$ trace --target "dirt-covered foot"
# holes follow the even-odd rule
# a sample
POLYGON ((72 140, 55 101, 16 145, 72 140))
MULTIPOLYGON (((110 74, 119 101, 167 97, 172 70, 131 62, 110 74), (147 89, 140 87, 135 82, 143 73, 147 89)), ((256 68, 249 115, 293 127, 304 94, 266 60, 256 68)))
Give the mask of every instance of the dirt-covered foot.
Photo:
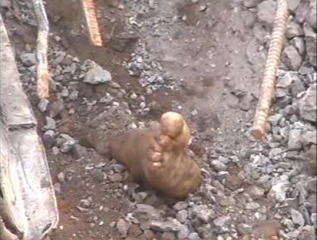
POLYGON ((142 180, 158 190, 170 196, 180 198, 185 198, 190 193, 200 186, 201 182, 201 172, 198 164, 185 153, 191 137, 189 129, 184 119, 180 114, 173 112, 166 112, 161 118, 159 128, 140 131, 132 131, 115 137, 110 140, 109 147, 111 157, 126 165, 130 172, 136 180, 142 180))
POLYGON ((180 114, 173 112, 168 112, 163 114, 160 121, 160 128, 151 140, 149 146, 147 156, 142 163, 145 176, 148 182, 154 187, 170 196, 181 198, 185 198, 190 193, 200 186, 201 182, 201 172, 198 164, 186 154, 187 147, 190 142, 191 137, 189 129, 184 119, 180 114))

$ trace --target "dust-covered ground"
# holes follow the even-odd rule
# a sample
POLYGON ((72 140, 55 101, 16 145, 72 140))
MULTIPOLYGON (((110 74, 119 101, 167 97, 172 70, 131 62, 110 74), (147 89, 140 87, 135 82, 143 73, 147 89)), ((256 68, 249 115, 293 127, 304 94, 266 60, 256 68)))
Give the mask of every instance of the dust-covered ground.
POLYGON ((276 1, 270 0, 229 1, 201 0, 184 1, 178 0, 141 0, 137 1, 96 0, 98 20, 104 43, 104 47, 94 47, 89 41, 81 1, 77 0, 46 0, 46 9, 50 24, 49 59, 51 78, 51 96, 49 101, 39 101, 36 96, 35 73, 36 24, 29 3, 18 0, 12 1, 0 0, 1 11, 14 46, 24 88, 30 99, 39 122, 39 132, 46 147, 60 213, 60 224, 49 238, 53 240, 102 239, 159 239, 217 240, 242 239, 292 239, 315 240, 316 222, 316 161, 312 153, 316 150, 316 1, 289 1, 290 16, 286 35, 288 40, 284 49, 277 84, 276 99, 269 122, 271 127, 267 138, 260 142, 255 141, 250 134, 276 9, 276 1), (183 115, 191 128, 193 139, 190 149, 200 158, 204 181, 200 189, 183 202, 167 201, 155 192, 131 182, 124 167, 105 157, 107 140, 110 136, 132 129, 143 128, 169 110, 177 111, 183 115))

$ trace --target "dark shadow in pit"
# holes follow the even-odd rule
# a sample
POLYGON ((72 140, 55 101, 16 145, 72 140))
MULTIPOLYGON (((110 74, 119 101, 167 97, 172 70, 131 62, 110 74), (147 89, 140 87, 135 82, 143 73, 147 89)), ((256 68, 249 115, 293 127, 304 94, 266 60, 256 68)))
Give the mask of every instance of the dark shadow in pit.
MULTIPOLYGON (((142 116, 142 120, 157 120, 165 112, 171 110, 171 103, 174 99, 182 101, 179 93, 164 89, 153 94, 147 95, 139 83, 138 77, 130 76, 122 63, 129 60, 132 51, 138 39, 137 28, 131 32, 127 32, 125 29, 126 10, 121 10, 112 6, 109 1, 99 0, 94 1, 97 11, 98 23, 104 46, 102 47, 96 47, 90 42, 81 0, 47 0, 46 9, 50 24, 51 32, 60 37, 60 43, 68 54, 78 57, 81 60, 91 59, 104 68, 111 72, 114 81, 119 83, 122 88, 129 94, 133 92, 146 97, 148 103, 152 106, 148 116, 142 116)), ((93 96, 93 95, 107 92, 107 86, 103 85, 93 86, 89 86, 86 84, 81 84, 81 88, 86 95, 93 96)))
POLYGON ((124 31, 123 13, 115 9, 110 8, 107 5, 107 1, 95 1, 96 9, 98 9, 98 23, 104 46, 100 47, 95 46, 90 42, 81 0, 65 1, 67 0, 48 0, 47 2, 46 9, 50 24, 51 31, 59 36, 61 44, 70 55, 79 57, 82 60, 91 59, 101 66, 109 70, 113 75, 114 80, 121 84, 125 83, 127 78, 130 78, 127 72, 121 64, 123 60, 128 58, 137 40, 137 35, 121 37, 124 31))

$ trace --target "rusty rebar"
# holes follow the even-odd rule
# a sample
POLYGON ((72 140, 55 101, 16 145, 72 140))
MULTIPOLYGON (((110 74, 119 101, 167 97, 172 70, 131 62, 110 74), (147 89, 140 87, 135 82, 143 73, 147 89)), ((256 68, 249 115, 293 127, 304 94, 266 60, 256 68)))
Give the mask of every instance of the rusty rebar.
POLYGON ((42 0, 32 0, 33 5, 38 27, 37 44, 36 57, 37 55, 37 91, 39 98, 49 98, 49 81, 50 77, 47 58, 48 47, 49 25, 47 17, 44 6, 42 0))
POLYGON ((278 4, 275 18, 273 31, 269 49, 263 78, 262 83, 260 95, 257 107, 252 130, 251 131, 252 135, 257 139, 261 139, 265 135, 267 131, 267 120, 269 115, 272 102, 274 98, 275 90, 275 80, 277 72, 278 67, 280 62, 280 56, 282 51, 287 23, 288 16, 287 1, 285 0, 278 0, 277 2, 278 4))
POLYGON ((102 39, 100 33, 97 19, 96 15, 96 11, 95 6, 93 0, 82 0, 83 7, 87 25, 90 37, 91 42, 96 46, 102 46, 102 39))

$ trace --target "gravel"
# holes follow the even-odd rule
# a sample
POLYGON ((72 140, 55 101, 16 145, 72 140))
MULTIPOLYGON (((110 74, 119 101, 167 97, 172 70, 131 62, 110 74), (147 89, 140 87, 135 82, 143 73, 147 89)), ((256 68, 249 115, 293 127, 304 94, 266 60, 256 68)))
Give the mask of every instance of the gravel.
MULTIPOLYGON (((109 113, 112 107, 127 112, 136 112, 147 114, 149 110, 149 103, 142 91, 125 92, 121 86, 113 81, 112 75, 117 76, 90 60, 82 62, 59 49, 49 56, 52 69, 52 78, 55 83, 56 100, 50 103, 44 99, 35 104, 45 118, 42 136, 44 144, 56 156, 63 158, 69 155, 76 155, 85 169, 82 182, 85 183, 84 178, 89 175, 99 185, 91 184, 92 188, 107 188, 115 196, 128 203, 128 214, 122 214, 110 225, 125 239, 148 236, 152 240, 158 232, 169 239, 187 239, 191 240, 208 239, 236 239, 238 233, 257 233, 257 228, 253 226, 254 222, 274 219, 280 221, 287 229, 283 234, 293 239, 314 239, 314 227, 316 227, 316 176, 307 176, 308 161, 306 156, 310 147, 316 145, 316 59, 316 21, 311 21, 316 14, 316 4, 311 0, 308 6, 311 11, 305 15, 299 13, 306 7, 297 0, 293 0, 288 3, 292 16, 287 29, 288 44, 283 53, 282 60, 283 65, 276 84, 276 102, 273 106, 271 115, 268 120, 271 126, 266 141, 262 143, 252 142, 247 146, 248 155, 234 150, 230 152, 223 149, 224 142, 209 142, 210 136, 223 134, 214 130, 211 134, 204 132, 197 132, 197 126, 193 127, 194 140, 203 141, 207 139, 208 148, 213 149, 214 153, 203 157, 202 165, 204 180, 201 188, 187 199, 175 203, 171 206, 159 201, 159 197, 151 191, 130 187, 125 178, 126 169, 121 165, 105 160, 100 167, 96 167, 86 148, 79 145, 77 140, 65 133, 62 113, 71 111, 77 115, 79 103, 85 105, 92 113, 97 104, 104 104, 103 112, 97 118, 109 113), (95 86, 102 84, 112 89, 98 94, 97 99, 85 99, 86 93, 78 87, 80 81, 95 86), (120 101, 126 98, 129 102, 120 101)), ((180 82, 170 76, 142 43, 138 42, 129 60, 123 64, 129 74, 135 77, 145 92, 150 94, 161 89, 177 89, 180 82)), ((276 7, 276 1, 270 0, 263 1, 249 0, 240 4, 256 14, 260 25, 255 23, 252 31, 257 34, 256 46, 265 48, 267 29, 272 29, 276 7)), ((237 110, 251 117, 255 104, 255 95, 246 92, 237 98, 237 110)), ((26 76, 34 74, 36 61, 35 53, 24 51, 18 55, 26 76)), ((134 9, 136 16, 159 8, 157 1, 149 1, 140 9, 134 9)), ((57 177, 61 185, 58 192, 64 192, 63 187, 72 177, 65 169, 57 177)), ((80 201, 79 207, 90 209, 92 214, 98 212, 93 208, 95 200, 86 197, 80 201)), ((192 1, 201 4, 199 14, 206 14, 212 5, 192 1)), ((135 121, 128 124, 131 128, 140 128, 145 124, 135 121)), ((189 109, 192 117, 199 117, 201 109, 189 109)), ((244 123, 248 127, 240 129, 247 135, 249 123, 244 123)), ((34 86, 29 77, 26 83, 30 86, 34 86)), ((153 30, 156 23, 149 21, 144 24, 152 24, 153 30)), ((127 42, 136 37, 125 37, 127 42)), ((107 118, 103 122, 112 123, 107 118)), ((167 18, 159 21, 172 21, 167 18)), ((229 121, 224 116, 223 121, 229 121)), ((131 4, 140 6, 132 1, 131 4)), ((115 44, 112 39, 111 47, 115 44)), ((113 116, 119 115, 115 112, 113 116)))

